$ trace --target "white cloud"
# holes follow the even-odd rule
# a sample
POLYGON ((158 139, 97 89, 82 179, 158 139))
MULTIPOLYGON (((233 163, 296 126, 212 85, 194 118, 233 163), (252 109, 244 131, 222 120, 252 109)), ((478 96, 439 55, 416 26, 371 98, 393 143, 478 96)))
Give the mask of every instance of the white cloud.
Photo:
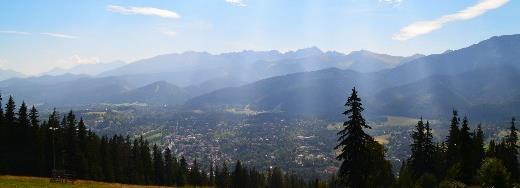
POLYGON ((453 14, 445 15, 437 19, 433 20, 423 21, 419 21, 411 24, 401 29, 397 34, 393 35, 392 39, 397 40, 407 40, 413 38, 417 36, 426 34, 438 29, 442 28, 447 23, 471 19, 481 15, 489 11, 500 7, 506 4, 510 0, 481 0, 480 2, 472 6, 466 8, 458 12, 453 14))
POLYGON ((78 37, 76 36, 75 36, 59 33, 55 33, 43 32, 39 34, 53 37, 61 38, 74 39, 78 37))
POLYGON ((228 3, 236 6, 240 6, 244 7, 248 5, 243 1, 245 0, 224 0, 228 3))
POLYGON ((167 18, 180 18, 180 15, 177 13, 172 11, 161 9, 150 7, 125 7, 114 5, 108 5, 107 8, 108 11, 124 14, 136 14, 140 15, 157 16, 167 18))
POLYGON ((9 34, 24 35, 28 35, 31 33, 19 31, 9 30, 0 30, 0 33, 5 34, 9 34))

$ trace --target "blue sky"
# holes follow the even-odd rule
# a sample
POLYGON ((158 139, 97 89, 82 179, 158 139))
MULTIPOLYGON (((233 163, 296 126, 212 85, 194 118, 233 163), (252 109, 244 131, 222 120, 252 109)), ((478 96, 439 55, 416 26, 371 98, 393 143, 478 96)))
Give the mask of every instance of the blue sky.
POLYGON ((448 49, 458 49, 496 35, 515 34, 520 32, 520 25, 517 21, 520 16, 520 1, 504 0, 320 0, 202 0, 80 1, 35 1, 18 0, 0 2, 0 68, 12 69, 29 74, 35 74, 57 67, 65 68, 82 63, 92 63, 122 60, 129 62, 166 53, 190 51, 207 51, 213 53, 247 50, 268 50, 272 49, 286 51, 313 46, 317 46, 323 50, 333 50, 347 53, 354 50, 363 49, 395 55, 403 55, 440 53, 448 49))

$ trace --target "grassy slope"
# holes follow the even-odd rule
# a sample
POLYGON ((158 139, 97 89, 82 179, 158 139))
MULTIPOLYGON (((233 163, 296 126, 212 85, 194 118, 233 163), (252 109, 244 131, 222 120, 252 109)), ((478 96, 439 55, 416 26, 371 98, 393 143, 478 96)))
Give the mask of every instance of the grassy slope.
POLYGON ((145 186, 129 185, 114 183, 107 183, 91 181, 81 180, 76 181, 74 184, 50 183, 49 178, 30 177, 10 176, 0 176, 0 188, 32 188, 48 187, 66 188, 70 187, 89 188, 97 187, 104 188, 119 188, 123 187, 136 188, 154 188, 158 186, 145 186))

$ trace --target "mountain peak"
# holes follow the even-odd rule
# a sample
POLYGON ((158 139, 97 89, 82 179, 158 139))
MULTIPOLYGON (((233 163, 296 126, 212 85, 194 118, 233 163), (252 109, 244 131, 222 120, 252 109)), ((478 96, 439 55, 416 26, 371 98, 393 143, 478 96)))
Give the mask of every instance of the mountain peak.
POLYGON ((323 53, 323 51, 318 48, 319 47, 313 46, 308 48, 299 49, 295 51, 290 51, 285 53, 284 55, 288 56, 290 58, 302 58, 311 56, 322 55, 323 53))

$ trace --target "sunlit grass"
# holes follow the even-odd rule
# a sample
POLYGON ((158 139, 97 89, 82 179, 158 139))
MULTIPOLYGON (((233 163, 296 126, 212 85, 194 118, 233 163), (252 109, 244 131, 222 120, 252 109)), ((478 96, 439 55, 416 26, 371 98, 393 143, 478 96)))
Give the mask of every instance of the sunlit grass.
POLYGON ((157 188, 162 186, 149 186, 131 185, 115 183, 108 183, 92 181, 82 180, 77 180, 74 184, 56 183, 50 183, 49 178, 31 177, 13 176, 9 176, 5 175, 0 177, 0 187, 3 188, 62 188, 75 187, 82 188, 141 188, 157 188))

